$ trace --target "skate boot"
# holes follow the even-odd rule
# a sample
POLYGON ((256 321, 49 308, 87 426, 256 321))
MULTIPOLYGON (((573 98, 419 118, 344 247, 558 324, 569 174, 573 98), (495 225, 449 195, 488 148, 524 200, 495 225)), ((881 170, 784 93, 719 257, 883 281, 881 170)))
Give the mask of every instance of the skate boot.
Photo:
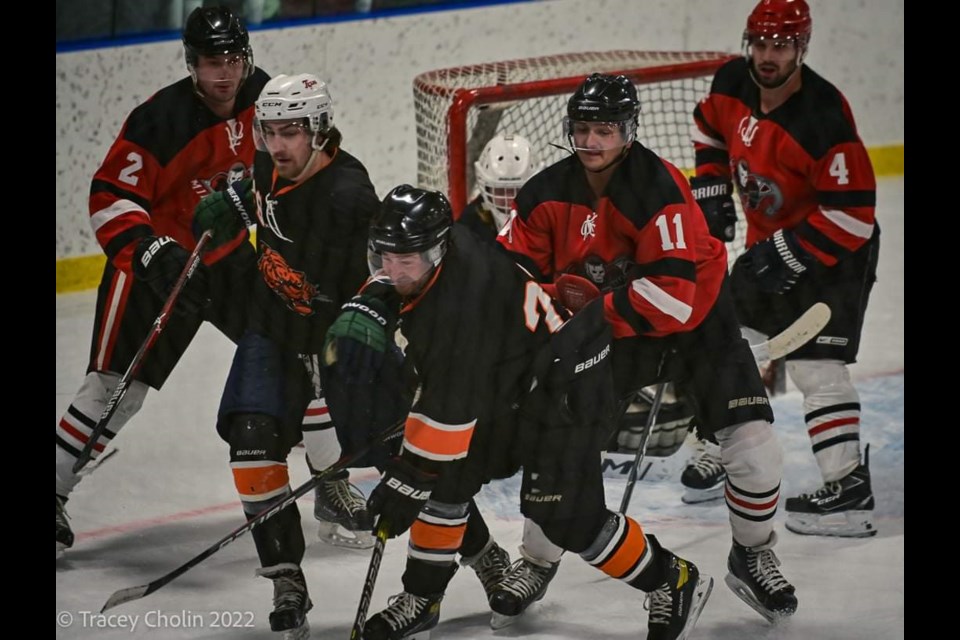
POLYGON ((349 482, 349 471, 343 470, 316 484, 314 516, 320 524, 318 534, 321 540, 331 545, 356 549, 369 549, 374 545, 374 538, 371 532, 373 525, 372 519, 367 510, 365 500, 361 492, 349 482))
POLYGON ((269 622, 272 631, 284 633, 283 640, 304 640, 309 638, 310 632, 306 614, 313 607, 309 597, 304 575, 300 567, 293 563, 282 563, 257 570, 256 574, 273 580, 274 587, 274 611, 269 614, 269 622))
POLYGON ((786 528, 795 533, 801 534, 846 537, 869 537, 877 533, 873 520, 874 499, 872 494, 869 467, 869 444, 865 450, 864 462, 845 477, 827 484, 815 492, 787 499, 785 509, 787 513, 786 528))
POLYGON ((721 461, 720 449, 718 445, 705 442, 701 454, 688 463, 681 476, 681 483, 684 487, 685 491, 681 498, 682 502, 689 504, 704 502, 723 497, 726 479, 726 473, 721 461))
POLYGON ((65 510, 64 501, 59 495, 56 498, 56 557, 60 558, 66 549, 72 547, 74 540, 74 535, 68 522, 68 516, 65 510))
POLYGON ((493 629, 500 629, 514 623, 531 604, 542 599, 559 566, 559 562, 542 564, 523 557, 514 562, 496 590, 489 595, 489 603, 493 613, 490 624, 493 629))
POLYGON ((696 565, 675 555, 662 547, 653 535, 647 535, 647 539, 658 555, 663 553, 666 557, 661 560, 666 563, 666 580, 661 587, 648 593, 643 606, 649 610, 648 623, 648 640, 685 640, 693 630, 705 604, 711 593, 713 585, 713 577, 701 575, 696 565))
POLYGON ((775 534, 771 534, 771 542, 755 547, 745 547, 734 541, 728 559, 728 573, 725 578, 726 584, 734 593, 771 623, 775 623, 784 618, 791 616, 797 609, 798 601, 795 595, 795 587, 786 580, 779 569, 780 561, 771 548, 775 539, 775 534))
POLYGON ((509 553, 500 547, 491 537, 481 552, 474 556, 467 558, 461 558, 460 565, 471 567, 476 573, 482 584, 487 597, 488 601, 493 593, 499 586, 509 570, 510 566, 510 560, 509 553))
POLYGON ((389 598, 387 608, 369 618, 364 626, 363 640, 429 640, 432 629, 438 624, 440 609, 443 593, 422 597, 402 592, 389 598))

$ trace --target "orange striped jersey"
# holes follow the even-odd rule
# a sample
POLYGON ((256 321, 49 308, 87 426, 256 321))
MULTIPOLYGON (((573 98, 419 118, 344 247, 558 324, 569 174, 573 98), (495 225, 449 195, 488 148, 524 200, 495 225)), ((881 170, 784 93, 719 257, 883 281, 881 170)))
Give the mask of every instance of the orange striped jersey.
POLYGON ((710 235, 702 212, 691 193, 686 179, 676 167, 635 141, 621 162, 615 168, 603 195, 596 199, 586 180, 584 169, 575 156, 566 157, 533 177, 522 187, 515 200, 515 214, 501 232, 497 240, 510 251, 528 260, 549 281, 566 271, 591 279, 604 292, 605 316, 612 326, 614 339, 642 335, 658 337, 695 329, 714 305, 726 270, 726 251, 723 243, 710 235))
MULTIPOLYGON (((406 422, 403 449, 428 462, 428 467, 465 459, 476 434, 492 428, 498 418, 515 412, 515 405, 529 389, 529 369, 536 355, 563 321, 549 295, 493 243, 483 240, 458 222, 450 233, 447 253, 429 285, 415 299, 404 301, 397 327, 407 342, 404 367, 414 375, 420 390, 406 422)), ((366 291, 376 289, 373 282, 366 291)), ((477 436, 482 442, 487 436, 477 436)))
POLYGON ((749 76, 747 60, 740 58, 728 62, 716 73, 710 92, 694 110, 697 174, 731 177, 737 187, 748 225, 746 243, 748 247, 781 228, 793 230, 802 246, 828 267, 865 244, 874 232, 876 193, 875 173, 858 133, 849 105, 839 90, 806 66, 801 67, 801 89, 769 114, 760 113, 760 91, 749 76))
MULTIPOLYGON (((255 100, 269 77, 257 67, 238 92, 233 118, 223 119, 216 116, 195 93, 192 79, 187 77, 162 89, 131 112, 92 181, 89 202, 90 221, 94 234, 107 256, 118 269, 129 272, 132 253, 139 239, 149 235, 169 235, 190 251, 196 244, 191 228, 195 206, 203 196, 226 187, 230 182, 250 176, 255 149, 252 126, 255 100)), ((216 257, 206 256, 207 263, 216 257)))

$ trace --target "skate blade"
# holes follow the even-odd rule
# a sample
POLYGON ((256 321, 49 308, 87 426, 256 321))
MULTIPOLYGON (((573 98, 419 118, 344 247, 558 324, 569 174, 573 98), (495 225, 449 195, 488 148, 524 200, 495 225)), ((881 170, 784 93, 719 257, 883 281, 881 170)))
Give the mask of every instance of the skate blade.
POLYGON ((495 631, 511 626, 522 616, 522 613, 517 615, 507 615, 495 612, 492 612, 490 622, 491 629, 495 631))
POLYGON ((694 592, 690 612, 682 630, 676 640, 685 640, 694 629, 704 607, 712 592, 714 581, 712 577, 701 574, 696 589, 694 592))
POLYGON ((310 636, 310 629, 308 621, 304 620, 303 624, 295 629, 287 630, 283 632, 283 640, 308 640, 310 636))
POLYGON ((770 623, 775 625, 794 614, 795 610, 785 611, 777 611, 769 610, 760 603, 746 584, 745 584, 730 572, 725 576, 725 582, 730 589, 743 601, 756 611, 770 623))
POLYGON ((813 535, 856 538, 874 536, 877 532, 873 520, 873 511, 851 510, 828 515, 804 514, 789 511, 784 525, 789 531, 802 535, 813 535))
POLYGON ((360 531, 360 532, 348 530, 337 523, 320 521, 318 529, 318 539, 333 546, 344 548, 363 550, 372 548, 375 543, 375 538, 370 532, 360 531))
POLYGON ((686 504, 695 504, 719 499, 724 496, 724 491, 725 483, 721 483, 719 486, 709 489, 702 489, 685 488, 685 491, 680 500, 686 504))

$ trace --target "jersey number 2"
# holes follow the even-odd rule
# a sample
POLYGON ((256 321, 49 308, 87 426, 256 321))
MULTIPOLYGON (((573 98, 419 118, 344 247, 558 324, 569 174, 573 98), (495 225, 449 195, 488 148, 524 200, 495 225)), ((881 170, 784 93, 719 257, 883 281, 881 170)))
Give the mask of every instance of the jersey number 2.
POLYGON ((121 170, 119 176, 119 180, 133 186, 137 186, 140 177, 133 175, 143 167, 143 160, 141 156, 134 152, 132 152, 127 155, 127 160, 131 162, 121 170))

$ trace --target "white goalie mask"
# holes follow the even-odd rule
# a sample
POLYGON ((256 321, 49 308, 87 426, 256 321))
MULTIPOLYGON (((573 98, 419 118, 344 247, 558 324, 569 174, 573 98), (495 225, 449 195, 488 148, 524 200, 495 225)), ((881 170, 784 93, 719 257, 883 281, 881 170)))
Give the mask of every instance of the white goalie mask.
POLYGON ((498 134, 487 143, 475 165, 477 186, 486 208, 493 214, 498 230, 502 228, 509 219, 513 202, 519 190, 527 180, 543 168, 543 163, 539 161, 530 143, 524 136, 517 134, 498 134))
POLYGON ((270 121, 303 119, 303 125, 313 134, 312 145, 315 150, 321 150, 326 143, 327 134, 333 123, 333 102, 326 83, 313 74, 304 73, 295 75, 279 75, 271 79, 263 88, 255 104, 255 116, 254 125, 257 148, 262 151, 267 151, 261 123, 270 121), (318 143, 320 136, 324 140, 318 143))

